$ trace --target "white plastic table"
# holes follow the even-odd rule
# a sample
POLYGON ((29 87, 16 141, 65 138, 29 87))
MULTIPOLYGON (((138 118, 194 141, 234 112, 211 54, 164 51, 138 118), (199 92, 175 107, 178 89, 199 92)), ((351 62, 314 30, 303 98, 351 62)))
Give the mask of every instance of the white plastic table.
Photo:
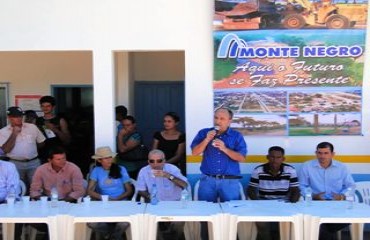
POLYGON ((299 204, 299 211, 305 214, 304 217, 304 240, 318 240, 320 224, 325 223, 349 223, 353 224, 352 239, 361 240, 363 239, 363 232, 361 228, 359 228, 360 224, 358 223, 370 223, 370 206, 362 203, 354 203, 354 207, 352 209, 348 209, 348 203, 345 201, 314 201, 308 206, 303 202, 299 204))
MULTIPOLYGON (((297 240, 303 239, 303 215, 299 213, 297 208, 294 203, 288 203, 280 201, 270 200, 237 200, 220 204, 224 213, 223 225, 229 229, 225 229, 223 239, 236 239, 237 231, 237 226, 239 222, 280 222, 280 231, 281 239, 290 239, 290 223, 294 224, 293 238, 297 240)), ((251 236, 243 236, 247 239, 251 236)))
POLYGON ((178 221, 179 222, 207 222, 212 223, 212 234, 209 236, 215 240, 223 240, 222 236, 223 226, 221 225, 222 221, 222 211, 220 205, 217 203, 213 203, 202 201, 189 201, 187 207, 183 208, 180 201, 161 201, 156 205, 152 205, 148 204, 145 212, 146 222, 148 227, 147 231, 143 231, 148 235, 144 235, 144 239, 149 240, 155 240, 157 235, 157 226, 158 222, 178 221))
POLYGON ((14 206, 9 206, 6 204, 0 204, 0 221, 3 227, 3 239, 10 240, 14 240, 14 229, 15 223, 45 223, 48 225, 50 240, 63 240, 65 239, 63 235, 64 221, 63 216, 70 208, 71 204, 64 202, 58 202, 58 207, 51 207, 49 201, 46 205, 42 205, 41 201, 32 201, 27 204, 20 202, 16 202, 14 206))
POLYGON ((88 204, 82 203, 72 205, 69 210, 68 215, 64 216, 64 220, 67 224, 67 231, 65 234, 65 239, 69 240, 78 239, 86 239, 87 228, 86 223, 91 222, 128 222, 130 225, 132 240, 142 240, 144 232, 145 224, 143 224, 144 220, 144 215, 146 204, 138 203, 130 201, 110 201, 106 203, 99 201, 92 201, 88 204))

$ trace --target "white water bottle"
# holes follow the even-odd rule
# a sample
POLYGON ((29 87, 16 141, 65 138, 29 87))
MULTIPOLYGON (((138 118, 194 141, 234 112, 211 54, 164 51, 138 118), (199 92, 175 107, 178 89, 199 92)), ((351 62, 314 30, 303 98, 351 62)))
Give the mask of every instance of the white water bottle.
POLYGON ((307 206, 308 204, 308 206, 312 204, 312 189, 310 187, 306 187, 305 190, 305 200, 307 206))
POLYGON ((355 198, 353 189, 350 187, 346 190, 345 194, 345 198, 348 204, 347 207, 348 209, 352 209, 353 207, 355 198))
POLYGON ((189 199, 189 194, 186 188, 184 188, 181 193, 181 207, 183 208, 187 208, 189 199))
POLYGON ((54 185, 51 189, 51 207, 57 207, 58 205, 58 192, 56 187, 54 185))
POLYGON ((158 198, 157 193, 158 195, 158 192, 156 184, 153 184, 152 186, 152 190, 150 196, 150 203, 153 205, 157 205, 159 201, 158 198))

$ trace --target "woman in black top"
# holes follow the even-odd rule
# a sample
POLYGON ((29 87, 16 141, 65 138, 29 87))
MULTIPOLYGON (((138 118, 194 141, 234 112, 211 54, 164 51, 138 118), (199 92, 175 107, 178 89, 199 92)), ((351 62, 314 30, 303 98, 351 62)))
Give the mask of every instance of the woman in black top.
POLYGON ((162 150, 165 154, 166 158, 166 162, 173 164, 179 167, 184 175, 186 175, 186 165, 185 142, 185 134, 177 130, 177 126, 180 120, 179 116, 173 112, 169 112, 164 115, 164 122, 163 120, 164 129, 161 131, 155 132, 153 142, 152 149, 158 149, 162 150))

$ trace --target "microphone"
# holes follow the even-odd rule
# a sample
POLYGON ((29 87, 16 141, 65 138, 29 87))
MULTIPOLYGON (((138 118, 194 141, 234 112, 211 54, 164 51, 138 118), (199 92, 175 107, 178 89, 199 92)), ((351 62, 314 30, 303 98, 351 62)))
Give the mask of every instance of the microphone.
POLYGON ((215 140, 218 134, 219 134, 220 126, 216 126, 218 125, 214 126, 214 130, 216 131, 216 135, 214 137, 215 140))

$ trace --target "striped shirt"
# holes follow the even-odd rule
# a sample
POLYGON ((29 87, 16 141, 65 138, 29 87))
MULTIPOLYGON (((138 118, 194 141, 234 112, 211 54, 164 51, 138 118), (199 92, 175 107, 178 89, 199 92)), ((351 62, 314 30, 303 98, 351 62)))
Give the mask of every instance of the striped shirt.
POLYGON ((249 186, 257 188, 259 192, 259 199, 266 199, 270 200, 275 199, 285 199, 291 187, 299 187, 299 184, 296 171, 294 167, 290 165, 286 164, 281 165, 279 173, 275 176, 270 173, 270 168, 268 163, 257 166, 251 176, 249 186))

